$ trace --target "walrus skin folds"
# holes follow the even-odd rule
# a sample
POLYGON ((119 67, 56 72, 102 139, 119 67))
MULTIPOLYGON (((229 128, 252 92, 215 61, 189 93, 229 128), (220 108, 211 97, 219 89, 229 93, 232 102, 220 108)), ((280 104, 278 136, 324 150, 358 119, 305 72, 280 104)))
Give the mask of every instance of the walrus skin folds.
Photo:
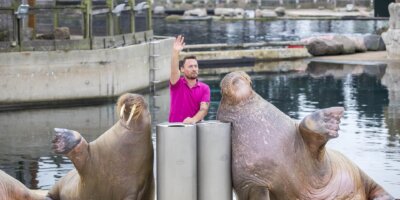
POLYGON ((56 153, 65 155, 72 161, 76 169, 71 171, 65 176, 60 179, 52 188, 46 196, 38 194, 30 190, 17 180, 0 170, 0 200, 123 200, 154 200, 153 154, 153 147, 151 137, 151 120, 147 105, 142 96, 134 94, 124 94, 118 100, 116 109, 120 118, 116 124, 94 141, 89 143, 76 131, 65 129, 55 129, 56 134, 53 140, 53 148, 56 153))
POLYGON ((319 110, 305 117, 299 124, 258 95, 252 88, 250 76, 243 72, 233 72, 226 75, 221 82, 221 89, 222 97, 217 116, 218 120, 232 123, 232 166, 233 186, 239 200, 356 200, 390 200, 395 199, 390 195, 341 153, 327 149, 325 145, 329 139, 338 137, 339 123, 344 111, 343 107, 335 107, 319 110))

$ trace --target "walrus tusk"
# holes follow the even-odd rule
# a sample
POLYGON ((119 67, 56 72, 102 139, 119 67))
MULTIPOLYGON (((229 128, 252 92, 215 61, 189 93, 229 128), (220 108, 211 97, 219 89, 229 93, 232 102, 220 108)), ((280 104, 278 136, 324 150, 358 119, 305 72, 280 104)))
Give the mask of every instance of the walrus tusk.
POLYGON ((136 105, 134 104, 131 108, 130 116, 129 117, 127 121, 127 124, 129 124, 131 120, 136 109, 136 105))
POLYGON ((125 104, 123 104, 122 108, 121 106, 120 114, 120 118, 123 118, 123 114, 125 109, 125 104))

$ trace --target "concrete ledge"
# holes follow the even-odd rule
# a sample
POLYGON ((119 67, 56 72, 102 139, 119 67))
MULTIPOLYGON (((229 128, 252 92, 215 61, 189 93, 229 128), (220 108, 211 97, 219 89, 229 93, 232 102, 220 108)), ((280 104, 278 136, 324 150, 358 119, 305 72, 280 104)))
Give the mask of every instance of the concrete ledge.
POLYGON ((181 59, 186 56, 191 55, 195 55, 198 60, 203 60, 234 59, 249 58, 253 58, 257 61, 289 60, 292 59, 308 58, 311 57, 306 48, 283 48, 269 49, 263 48, 265 49, 257 49, 235 50, 211 51, 203 51, 183 52, 179 55, 181 59))

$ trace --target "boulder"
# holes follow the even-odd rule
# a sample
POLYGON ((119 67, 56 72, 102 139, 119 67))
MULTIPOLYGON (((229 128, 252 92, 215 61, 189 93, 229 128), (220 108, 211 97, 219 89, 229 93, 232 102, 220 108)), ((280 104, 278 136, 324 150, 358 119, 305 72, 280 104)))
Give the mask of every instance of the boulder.
POLYGON ((206 9, 202 8, 197 8, 195 9, 187 10, 184 12, 184 16, 188 16, 203 17, 207 16, 207 12, 206 9))
POLYGON ((285 8, 283 7, 276 7, 278 8, 274 8, 276 9, 274 10, 278 17, 279 16, 280 17, 285 15, 285 8))
POLYGON ((165 7, 163 6, 155 6, 153 10, 153 13, 156 15, 164 15, 165 13, 165 7))
POLYGON ((382 37, 386 46, 387 51, 389 58, 391 58, 400 59, 400 29, 389 29, 389 31, 382 34, 382 37))
POLYGON ((379 35, 370 34, 365 36, 364 37, 364 44, 366 47, 368 51, 382 51, 386 49, 385 44, 383 40, 379 35))
POLYGON ((400 3, 391 3, 389 6, 389 12, 390 16, 389 21, 389 28, 392 29, 400 29, 400 3))
POLYGON ((400 3, 391 3, 389 6, 390 19, 389 20, 389 28, 387 32, 382 33, 382 38, 386 46, 387 52, 389 57, 391 58, 400 59, 400 3))
POLYGON ((239 8, 215 8, 214 11, 214 15, 219 16, 235 17, 238 16, 244 16, 245 11, 243 10, 245 9, 239 8))
POLYGON ((314 38, 310 40, 306 46, 306 49, 307 47, 309 53, 314 56, 333 55, 337 55, 342 53, 344 50, 343 44, 341 44, 337 42, 334 40, 322 38, 314 38))
POLYGON ((336 42, 342 44, 343 46, 343 54, 352 54, 356 52, 356 46, 355 42, 348 37, 343 35, 335 35, 333 38, 336 42))
POLYGON ((273 10, 263 9, 256 9, 255 14, 256 17, 258 18, 262 18, 277 17, 277 16, 276 12, 272 11, 273 10))
POLYGON ((54 39, 59 40, 66 40, 70 39, 70 32, 69 27, 57 27, 56 29, 55 27, 54 34, 54 39))
POLYGON ((366 52, 367 50, 367 49, 364 43, 364 37, 362 36, 348 36, 348 38, 354 42, 355 46, 355 51, 358 52, 366 52))

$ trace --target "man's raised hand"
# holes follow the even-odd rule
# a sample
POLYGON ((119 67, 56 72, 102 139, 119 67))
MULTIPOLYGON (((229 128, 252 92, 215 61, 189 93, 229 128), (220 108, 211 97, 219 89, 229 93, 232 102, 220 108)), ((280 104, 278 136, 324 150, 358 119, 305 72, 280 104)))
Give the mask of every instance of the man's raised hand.
POLYGON ((182 51, 185 45, 184 41, 184 37, 182 35, 178 35, 175 40, 173 45, 173 49, 178 52, 182 51))

